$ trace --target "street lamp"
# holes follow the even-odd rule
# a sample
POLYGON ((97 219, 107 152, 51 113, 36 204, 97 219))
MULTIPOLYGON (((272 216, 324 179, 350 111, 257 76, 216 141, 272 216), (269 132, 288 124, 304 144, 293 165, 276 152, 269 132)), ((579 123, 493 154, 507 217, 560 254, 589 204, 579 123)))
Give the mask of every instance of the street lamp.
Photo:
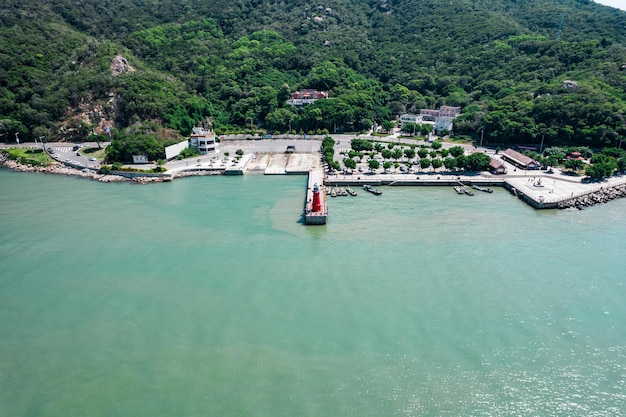
POLYGON ((481 130, 481 135, 480 146, 482 147, 483 142, 484 130, 481 130))

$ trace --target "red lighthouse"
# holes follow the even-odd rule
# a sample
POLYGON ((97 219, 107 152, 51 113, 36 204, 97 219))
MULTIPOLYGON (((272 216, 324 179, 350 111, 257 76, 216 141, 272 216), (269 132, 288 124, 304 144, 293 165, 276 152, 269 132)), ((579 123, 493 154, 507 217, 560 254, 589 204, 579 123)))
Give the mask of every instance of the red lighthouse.
POLYGON ((320 197, 320 191, 319 187, 317 183, 315 183, 313 189, 313 194, 312 211, 314 212, 318 212, 322 210, 322 205, 320 197))

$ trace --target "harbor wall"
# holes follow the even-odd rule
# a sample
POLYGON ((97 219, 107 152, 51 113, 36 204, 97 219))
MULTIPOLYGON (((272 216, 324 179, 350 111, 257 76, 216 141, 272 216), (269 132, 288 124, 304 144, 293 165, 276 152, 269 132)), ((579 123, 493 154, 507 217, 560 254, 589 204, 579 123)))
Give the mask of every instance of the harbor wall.
POLYGON ((529 194, 507 182, 504 182, 504 187, 514 195, 523 201, 536 209, 551 209, 558 208, 559 200, 546 201, 542 198, 537 199, 533 197, 529 194))
POLYGON ((366 184, 376 186, 453 186, 461 184, 471 186, 471 185, 486 186, 504 186, 504 180, 499 178, 475 178, 469 179, 466 176, 462 177, 430 177, 426 176, 421 178, 401 179, 394 178, 382 179, 380 177, 370 178, 366 175, 354 177, 326 177, 325 184, 332 186, 361 186, 366 184))

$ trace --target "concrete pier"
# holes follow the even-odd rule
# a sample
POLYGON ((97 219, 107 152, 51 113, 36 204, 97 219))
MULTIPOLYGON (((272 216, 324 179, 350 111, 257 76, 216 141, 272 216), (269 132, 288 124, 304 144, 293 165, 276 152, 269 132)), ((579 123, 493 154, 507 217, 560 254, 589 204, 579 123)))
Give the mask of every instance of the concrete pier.
POLYGON ((523 173, 515 175, 499 176, 482 173, 473 175, 448 173, 386 174, 378 174, 328 175, 324 182, 329 186, 361 186, 365 184, 376 186, 451 186, 462 184, 468 186, 476 185, 481 187, 492 186, 501 186, 526 203, 536 209, 560 209, 572 207, 584 207, 605 202, 626 196, 626 177, 620 176, 614 176, 599 182, 584 183, 580 177, 574 177, 562 174, 548 174, 541 171, 520 171, 523 173))
POLYGON ((321 225, 326 224, 327 218, 327 207, 326 194, 323 189, 324 179, 324 173, 322 169, 309 170, 308 176, 308 180, 304 212, 304 223, 307 225, 321 225), (321 210, 317 211, 313 211, 313 191, 316 184, 320 190, 319 194, 321 203, 321 210))

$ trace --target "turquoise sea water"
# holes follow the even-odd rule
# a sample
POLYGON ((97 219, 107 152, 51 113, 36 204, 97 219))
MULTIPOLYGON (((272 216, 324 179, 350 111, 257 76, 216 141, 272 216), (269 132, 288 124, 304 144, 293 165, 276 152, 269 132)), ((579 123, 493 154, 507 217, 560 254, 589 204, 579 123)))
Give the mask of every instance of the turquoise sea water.
POLYGON ((197 177, 150 185, 104 184, 76 178, 0 171, 0 416, 513 416, 626 416, 626 301, 625 272, 626 199, 580 211, 535 211, 499 188, 492 194, 457 196, 450 188, 382 187, 382 197, 359 192, 359 196, 329 199, 329 224, 316 228, 301 225, 306 178, 302 176, 197 177))

